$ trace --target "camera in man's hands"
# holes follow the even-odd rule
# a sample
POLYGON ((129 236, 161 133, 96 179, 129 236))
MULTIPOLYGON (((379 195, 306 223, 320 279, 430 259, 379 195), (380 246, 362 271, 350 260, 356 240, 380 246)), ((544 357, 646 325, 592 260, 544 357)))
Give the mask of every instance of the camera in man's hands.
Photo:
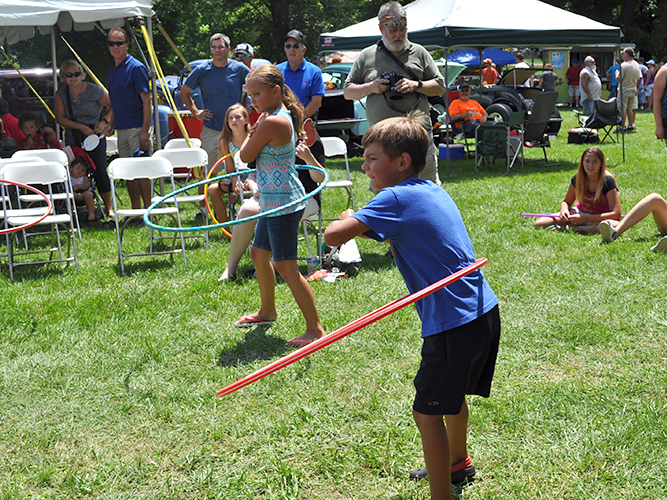
POLYGON ((399 100, 403 98, 403 94, 397 92, 394 88, 398 81, 404 77, 401 73, 392 71, 393 72, 386 72, 381 75, 381 78, 384 79, 389 80, 390 89, 386 93, 387 99, 394 100, 399 100))

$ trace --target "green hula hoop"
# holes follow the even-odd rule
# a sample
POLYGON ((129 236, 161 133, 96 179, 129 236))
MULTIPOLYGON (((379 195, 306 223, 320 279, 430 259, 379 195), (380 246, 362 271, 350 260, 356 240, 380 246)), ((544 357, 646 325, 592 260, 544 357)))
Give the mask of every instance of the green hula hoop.
POLYGON ((200 181, 183 187, 160 198, 150 205, 143 217, 144 223, 154 229, 169 232, 190 232, 208 230, 224 227, 232 226, 272 215, 304 202, 318 193, 325 187, 329 180, 329 176, 325 169, 317 166, 305 165, 295 165, 296 169, 309 170, 313 170, 322 173, 325 177, 324 181, 315 189, 301 198, 279 207, 246 218, 215 224, 201 226, 185 227, 172 227, 160 226, 149 220, 151 212, 159 205, 183 192, 199 186, 242 175, 246 175, 255 170, 245 170, 222 175, 200 181))

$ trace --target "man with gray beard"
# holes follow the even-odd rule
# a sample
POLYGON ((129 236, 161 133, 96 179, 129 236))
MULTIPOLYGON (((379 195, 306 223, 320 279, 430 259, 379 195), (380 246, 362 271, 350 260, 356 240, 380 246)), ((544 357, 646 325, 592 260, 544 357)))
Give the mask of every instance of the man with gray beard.
POLYGON ((410 42, 407 37, 407 19, 405 10, 398 2, 392 1, 381 6, 378 17, 380 30, 382 37, 378 43, 363 50, 357 58, 345 82, 344 97, 349 100, 358 100, 367 96, 366 107, 367 120, 370 126, 387 118, 405 116, 414 109, 423 112, 423 126, 427 131, 431 140, 427 156, 426 167, 420 174, 421 178, 440 184, 437 167, 437 154, 432 135, 428 97, 443 95, 445 91, 445 82, 430 54, 420 45, 410 42), (402 63, 403 67, 393 59, 392 55, 402 63))

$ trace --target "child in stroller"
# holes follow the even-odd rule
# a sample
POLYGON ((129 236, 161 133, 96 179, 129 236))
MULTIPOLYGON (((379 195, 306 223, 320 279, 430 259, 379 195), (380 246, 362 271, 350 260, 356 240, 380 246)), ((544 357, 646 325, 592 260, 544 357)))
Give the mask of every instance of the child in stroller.
POLYGON ((89 161, 85 158, 80 156, 71 161, 69 165, 71 181, 74 194, 74 198, 77 205, 85 205, 88 210, 88 222, 95 222, 95 195, 89 175, 91 168, 89 161))

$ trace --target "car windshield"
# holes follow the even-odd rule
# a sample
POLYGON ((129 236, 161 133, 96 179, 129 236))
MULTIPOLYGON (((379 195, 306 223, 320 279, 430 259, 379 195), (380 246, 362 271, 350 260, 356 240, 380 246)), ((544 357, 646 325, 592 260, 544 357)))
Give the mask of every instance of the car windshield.
POLYGON ((342 89, 347 74, 337 71, 330 71, 328 72, 323 72, 322 75, 324 82, 326 90, 338 89, 342 89))

